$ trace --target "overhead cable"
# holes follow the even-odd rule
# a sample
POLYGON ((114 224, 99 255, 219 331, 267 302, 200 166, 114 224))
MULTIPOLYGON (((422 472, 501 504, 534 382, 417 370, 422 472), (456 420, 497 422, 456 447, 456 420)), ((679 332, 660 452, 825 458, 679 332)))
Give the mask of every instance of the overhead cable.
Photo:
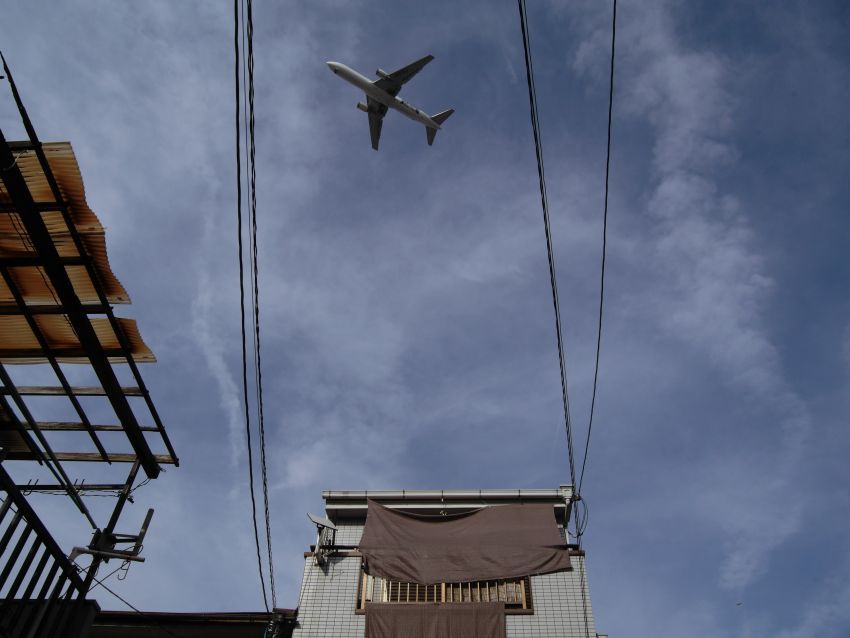
POLYGON ((535 146, 541 203, 542 207, 551 287, 555 318, 555 326, 560 372, 560 376, 570 475, 572 485, 576 486, 576 477, 573 447, 572 428, 566 370, 562 325, 556 276, 555 261, 548 205, 540 129, 537 108, 536 90, 534 83, 529 31, 527 24, 525 0, 518 0, 518 4, 523 42, 525 64, 533 137, 535 146))
POLYGON ((617 0, 613 0, 613 7, 611 31, 611 48, 609 82, 606 160, 604 194, 604 205, 600 285, 595 363, 591 405, 587 434, 581 470, 579 477, 578 491, 581 492, 587 461, 597 394, 603 320, 603 313, 606 257, 607 251, 607 225, 609 202, 609 184, 611 151, 615 58, 617 0))
MULTIPOLYGON (((610 73, 604 208, 603 219, 603 236, 600 293, 595 364, 590 416, 580 477, 577 485, 576 480, 572 433, 562 329, 549 215, 538 113, 525 0, 518 0, 518 4, 523 43, 533 136, 535 145, 541 201, 542 205, 555 318, 565 424, 571 480, 575 489, 574 493, 577 500, 574 509, 575 536, 580 550, 582 546, 582 539, 588 520, 586 502, 584 517, 580 511, 581 491, 588 453, 597 393, 602 330, 606 255, 607 251, 607 225, 611 146, 616 15, 617 1, 613 0, 612 35, 610 73)), ((590 634, 586 590, 586 569, 583 555, 581 561, 580 577, 585 633, 588 638, 590 634)))
POLYGON ((273 608, 277 607, 270 515, 264 420, 263 382, 262 375, 259 303, 257 225, 256 172, 254 89, 253 19, 252 0, 247 0, 247 19, 246 24, 248 51, 248 93, 249 139, 250 191, 251 216, 250 221, 252 270, 251 271, 254 338, 254 355, 260 449, 261 480, 263 491, 264 511, 271 596, 273 608))
MULTIPOLYGON (((148 617, 151 622, 155 625, 156 629, 173 638, 178 638, 177 635, 164 626, 149 613, 142 611, 110 588, 103 582, 118 570, 115 570, 102 579, 98 579, 95 575, 89 573, 89 568, 85 568, 75 563, 74 564, 79 571, 90 575, 93 580, 116 598, 142 617, 148 617)), ((90 589, 89 591, 93 590, 96 586, 90 589)))
POLYGON ((252 520, 260 580, 265 608, 269 611, 264 572, 263 572, 256 508, 256 500, 254 488, 253 459, 248 386, 247 357, 247 334, 245 322, 245 297, 244 274, 242 200, 242 173, 241 160, 242 148, 240 132, 241 121, 240 70, 240 20, 239 16, 240 0, 234 0, 234 49, 235 55, 236 155, 237 187, 237 234, 239 269, 240 303, 241 339, 243 394, 248 463, 249 486, 252 508, 252 520))
MULTIPOLYGON (((611 44, 609 80, 608 111, 604 200, 602 249, 600 275, 600 288, 595 362, 592 395, 588 426, 578 488, 580 494, 581 492, 587 461, 597 394, 603 320, 605 272, 607 249, 607 224, 609 201, 609 188, 611 149, 615 59, 617 0, 613 0, 611 31, 611 44)), ((581 584, 584 612, 584 621, 586 636, 590 637, 586 601, 586 557, 582 557, 581 584)), ((586 501, 583 500, 584 512, 581 523, 577 523, 576 536, 579 549, 583 546, 583 538, 589 518, 589 512, 586 501)))

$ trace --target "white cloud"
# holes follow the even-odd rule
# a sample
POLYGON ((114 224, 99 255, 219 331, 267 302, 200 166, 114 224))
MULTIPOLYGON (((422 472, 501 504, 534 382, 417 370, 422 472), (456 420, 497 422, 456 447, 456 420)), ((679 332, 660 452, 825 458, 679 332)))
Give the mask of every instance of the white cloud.
POLYGON ((229 442, 231 450, 230 460, 232 468, 236 468, 240 463, 245 450, 244 437, 244 419, 242 393, 238 386, 231 367, 225 357, 226 351, 224 345, 229 341, 221 338, 221 329, 214 324, 215 310, 216 288, 202 270, 199 274, 198 293, 193 302, 192 310, 194 338, 209 368, 210 373, 217 383, 217 392, 222 409, 226 415, 229 435, 229 442))
POLYGON ((844 636, 850 621, 850 584, 844 582, 837 585, 817 602, 808 604, 802 611, 802 619, 796 626, 784 629, 772 634, 776 638, 810 638, 815 636, 834 637, 844 636))
MULTIPOLYGON (((719 572, 722 585, 733 588, 747 586, 764 571, 770 555, 799 529, 800 510, 788 498, 799 463, 801 447, 811 426, 806 406, 785 379, 779 356, 768 329, 765 306, 773 287, 767 264, 744 212, 734 195, 723 192, 719 173, 737 158, 733 142, 735 102, 728 89, 731 64, 715 53, 695 50, 679 38, 670 3, 621 7, 618 41, 614 147, 617 152, 617 131, 625 122, 646 123, 653 137, 653 160, 645 216, 650 229, 647 257, 654 276, 649 292, 648 314, 671 335, 710 361, 729 387, 747 395, 755 410, 778 422, 777 430, 763 447, 750 444, 723 458, 706 458, 694 496, 711 484, 708 511, 716 517, 708 522, 721 533, 727 553, 719 572)), ((590 35, 578 48, 573 62, 578 70, 602 78, 610 44, 602 10, 595 10, 588 21, 590 35)))

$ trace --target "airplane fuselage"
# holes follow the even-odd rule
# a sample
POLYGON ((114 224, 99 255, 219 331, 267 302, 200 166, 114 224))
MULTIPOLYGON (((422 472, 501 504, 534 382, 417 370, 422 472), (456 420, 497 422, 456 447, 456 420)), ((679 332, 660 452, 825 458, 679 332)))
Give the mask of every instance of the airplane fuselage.
POLYGON ((430 128, 438 129, 442 128, 429 115, 398 97, 392 95, 375 85, 373 81, 369 79, 343 64, 336 62, 327 62, 329 68, 337 75, 361 90, 368 96, 380 103, 403 114, 409 118, 430 128))

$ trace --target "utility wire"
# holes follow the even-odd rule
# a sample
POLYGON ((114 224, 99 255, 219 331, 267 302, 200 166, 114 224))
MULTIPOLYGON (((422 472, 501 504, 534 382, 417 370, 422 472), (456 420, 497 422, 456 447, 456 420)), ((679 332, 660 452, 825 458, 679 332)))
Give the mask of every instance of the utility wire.
POLYGON ((555 261, 548 205, 540 129, 537 108, 536 90, 534 85, 533 68, 526 14, 525 0, 518 0, 518 4, 523 42, 531 121, 535 148, 547 251, 550 280, 555 317, 555 326, 559 363, 565 426, 568 450, 569 467, 572 484, 576 485, 576 477, 573 447, 572 431, 561 318, 555 268, 555 261))
MULTIPOLYGON (((603 319, 605 274, 605 270, 607 250, 607 224, 609 201, 609 187, 612 129, 615 57, 617 0, 613 0, 611 34, 611 45, 609 83, 607 136, 605 181, 604 194, 603 235, 600 276, 600 289, 595 362, 592 396, 588 427, 578 487, 579 493, 581 493, 588 455, 597 393, 603 319)), ((586 555, 582 558, 581 581, 585 631, 587 637, 590 637, 586 597, 586 555)), ((586 501, 582 501, 585 510, 581 525, 577 524, 577 543, 580 551, 582 549, 583 535, 586 529, 589 518, 589 512, 586 501)))
POLYGON ((263 388, 262 376, 259 301, 257 227, 255 119, 254 102, 253 8, 253 0, 247 0, 248 85, 249 138, 250 190, 251 214, 250 218, 251 234, 251 252, 252 266, 251 277, 253 286, 252 295, 254 338, 254 355, 260 442, 260 459, 268 558, 271 595, 273 608, 277 606, 272 545, 265 438, 263 388))
MULTIPOLYGON (((92 574, 89 574, 89 568, 82 567, 81 565, 74 563, 75 567, 81 572, 90 575, 93 580, 107 591, 142 617, 148 617, 152 615, 142 611, 107 586, 104 581, 118 570, 112 572, 101 580, 92 574)), ((151 620, 159 630, 174 638, 178 638, 178 636, 151 617, 151 620)), ((92 591, 95 588, 93 587, 88 591, 92 591)))
POLYGON ((604 203, 600 287, 596 350, 594 375, 591 404, 587 435, 578 487, 580 495, 585 471, 592 429, 597 392, 603 319, 603 311, 607 246, 607 225, 609 202, 609 184, 611 151, 615 58, 617 0, 613 0, 613 6, 611 32, 611 47, 608 106, 607 141, 604 195, 604 203))
POLYGON ((87 595, 89 595, 98 585, 106 587, 103 582, 122 569, 130 562, 128 561, 123 561, 118 567, 113 570, 108 574, 99 580, 93 577, 93 579, 97 581, 95 585, 88 590, 87 595))
MULTIPOLYGON (((577 490, 575 494, 578 498, 573 509, 577 543, 580 551, 582 546, 582 536, 586 528, 587 516, 583 521, 579 506, 581 490, 587 459, 597 391, 603 315, 605 260, 607 249, 607 223, 611 144, 616 14, 616 0, 613 5, 612 36, 608 120, 602 257, 599 310, 594 378, 588 430, 580 477, 577 485, 576 480, 571 423, 561 320, 555 270, 555 265, 551 234, 539 122, 537 109, 530 41, 525 0, 518 0, 525 61, 532 128, 535 145, 540 190, 554 309, 564 412, 571 480, 577 490)), ((580 577, 585 633, 588 638, 590 634, 587 604, 585 563, 583 556, 580 577)))
POLYGON ((259 574, 265 609, 269 611, 261 554, 256 512, 256 499, 254 489, 253 459, 248 392, 247 353, 247 337, 245 321, 245 299, 243 246, 242 235, 242 181, 240 125, 241 125, 240 99, 240 47, 239 43, 240 33, 240 25, 239 12, 240 0, 234 0, 234 50, 235 54, 236 142, 237 198, 237 230, 239 269, 242 368, 248 462, 249 486, 252 508, 252 518, 259 574))

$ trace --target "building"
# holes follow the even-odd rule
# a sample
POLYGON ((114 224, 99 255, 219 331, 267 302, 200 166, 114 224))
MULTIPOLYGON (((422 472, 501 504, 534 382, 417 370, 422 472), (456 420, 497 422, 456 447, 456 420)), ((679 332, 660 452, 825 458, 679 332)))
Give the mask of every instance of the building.
POLYGON ((556 489, 512 490, 361 491, 327 491, 323 493, 326 518, 311 516, 318 528, 317 541, 304 555, 304 568, 293 638, 360 638, 367 634, 366 609, 372 603, 425 605, 429 610, 455 602, 487 604, 492 600, 504 605, 504 632, 507 638, 532 637, 586 638, 597 637, 586 579, 584 553, 568 543, 564 529, 570 517, 572 487, 562 486, 556 489), (464 582, 442 582, 423 585, 383 578, 368 568, 361 545, 370 505, 376 504, 394 512, 452 518, 456 515, 506 505, 539 505, 552 507, 552 527, 558 530, 562 545, 559 549, 568 555, 569 568, 542 574, 464 582))

